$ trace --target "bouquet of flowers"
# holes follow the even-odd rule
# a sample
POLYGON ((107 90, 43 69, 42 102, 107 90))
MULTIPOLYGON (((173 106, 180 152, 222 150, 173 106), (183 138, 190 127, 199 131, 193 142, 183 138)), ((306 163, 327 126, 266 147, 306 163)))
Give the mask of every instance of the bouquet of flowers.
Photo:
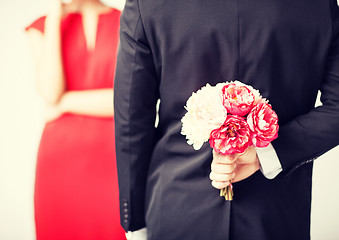
MULTIPOLYGON (((199 150, 205 142, 209 141, 211 147, 217 152, 224 155, 228 155, 245 152, 249 146, 262 147, 268 146, 270 142, 277 138, 279 128, 277 115, 266 99, 262 98, 259 91, 250 86, 237 81, 221 83, 214 86, 208 84, 192 94, 187 101, 185 108, 187 112, 182 119, 182 127, 181 134, 185 135, 187 140, 188 144, 193 145, 194 150, 199 150)), ((220 195, 225 197, 226 200, 233 200, 233 189, 231 181, 228 186, 220 191, 220 195)))

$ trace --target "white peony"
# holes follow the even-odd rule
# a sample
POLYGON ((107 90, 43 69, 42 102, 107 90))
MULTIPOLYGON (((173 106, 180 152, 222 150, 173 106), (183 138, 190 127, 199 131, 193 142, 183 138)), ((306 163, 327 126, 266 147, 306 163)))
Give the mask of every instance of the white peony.
POLYGON ((207 85, 203 87, 195 93, 194 92, 187 101, 185 108, 188 111, 182 119, 182 127, 181 134, 185 135, 187 140, 188 144, 193 145, 194 150, 197 150, 201 148, 204 142, 208 140, 212 131, 213 130, 219 128, 225 121, 227 117, 227 109, 223 106, 222 97, 222 89, 225 83, 220 83, 215 86, 207 85))

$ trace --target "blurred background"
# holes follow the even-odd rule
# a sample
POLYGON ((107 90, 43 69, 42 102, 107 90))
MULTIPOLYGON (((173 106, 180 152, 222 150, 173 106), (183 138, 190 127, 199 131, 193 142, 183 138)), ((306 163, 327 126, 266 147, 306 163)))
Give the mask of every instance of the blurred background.
MULTIPOLYGON (((35 240, 33 201, 34 180, 37 150, 43 125, 43 104, 36 91, 34 67, 30 43, 25 34, 24 28, 34 20, 48 11, 50 4, 50 0, 0 0, 0 240, 35 240)), ((311 230, 312 240, 339 240, 339 222, 337 218, 339 214, 339 195, 337 191, 339 164, 339 146, 315 161, 313 184, 312 217, 311 230)), ((105 0, 104 3, 122 10, 124 5, 124 0, 105 0)))

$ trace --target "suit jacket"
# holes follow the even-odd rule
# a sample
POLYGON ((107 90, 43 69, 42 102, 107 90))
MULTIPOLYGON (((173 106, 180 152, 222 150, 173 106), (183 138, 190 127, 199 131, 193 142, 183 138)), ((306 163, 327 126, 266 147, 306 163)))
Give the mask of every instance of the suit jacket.
POLYGON ((127 0, 121 19, 120 46, 115 81, 115 93, 116 149, 120 190, 121 210, 121 223, 125 230, 135 230, 148 226, 148 240, 202 240, 213 239, 251 240, 310 239, 310 221, 312 160, 339 144, 339 11, 335 0, 187 0, 127 0), (212 151, 207 143, 197 152, 189 145, 181 134, 181 119, 185 113, 184 105, 191 94, 208 83, 212 85, 237 79, 259 90, 264 97, 269 99, 279 118, 280 129, 279 137, 272 142, 284 170, 273 180, 266 179, 259 171, 243 181, 234 184, 234 200, 227 203, 211 185, 209 178, 212 151), (159 125, 155 127, 157 99, 161 100, 159 111, 159 125), (322 106, 314 108, 318 89, 321 93, 322 106))

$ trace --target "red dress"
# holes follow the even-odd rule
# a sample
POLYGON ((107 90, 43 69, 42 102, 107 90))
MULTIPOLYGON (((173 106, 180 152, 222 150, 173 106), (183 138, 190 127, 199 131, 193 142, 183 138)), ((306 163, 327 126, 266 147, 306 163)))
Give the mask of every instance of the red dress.
MULTIPOLYGON (((38 153, 35 188, 35 210, 36 232, 38 240, 114 240, 125 239, 124 231, 120 225, 119 213, 118 184, 115 154, 114 123, 113 118, 94 117, 72 114, 64 114, 60 118, 46 124, 42 136, 38 153)), ((87 48, 82 22, 82 15, 78 13, 70 13, 61 20, 62 51, 64 71, 67 86, 67 90, 82 90, 108 88, 112 88, 117 54, 120 11, 114 9, 99 16, 95 49, 90 52, 87 48)), ((44 25, 45 17, 41 17, 26 29, 35 28, 44 33, 44 25)))

